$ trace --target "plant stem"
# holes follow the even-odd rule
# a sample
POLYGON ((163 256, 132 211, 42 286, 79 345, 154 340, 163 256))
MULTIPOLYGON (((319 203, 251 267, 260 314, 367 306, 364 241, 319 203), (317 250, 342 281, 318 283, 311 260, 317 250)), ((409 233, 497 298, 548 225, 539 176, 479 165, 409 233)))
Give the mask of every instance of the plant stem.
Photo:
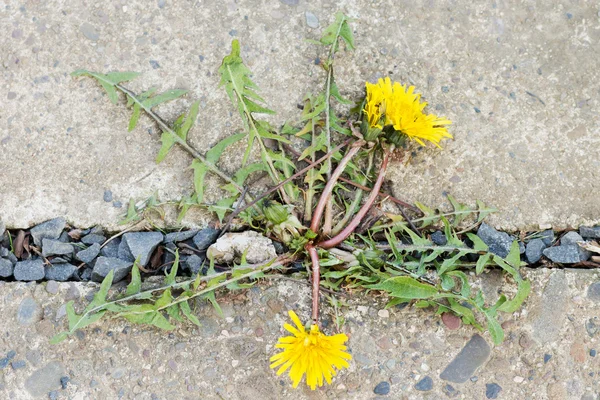
POLYGON ((319 298, 320 278, 320 268, 319 259, 318 255, 317 250, 312 244, 306 245, 306 249, 309 254, 311 260, 312 268, 312 316, 313 324, 319 325, 318 324, 319 298))
POLYGON ((313 213, 310 228, 313 232, 318 233, 320 221, 329 198, 330 198, 335 185, 339 177, 344 171, 346 166, 354 155, 359 151, 364 142, 360 140, 355 142, 338 164, 335 170, 332 174, 322 192, 318 203, 313 213))
MULTIPOLYGON (((342 219, 337 223, 332 232, 334 236, 343 229, 359 207, 363 196, 363 191, 360 187, 361 190, 356 191, 354 198, 348 210, 342 219)), ((365 173, 362 177, 362 187, 366 188, 364 185, 367 183, 368 177, 371 171, 373 162, 374 155, 374 151, 370 151, 368 158, 368 165, 365 173)), ((341 177, 338 180, 349 181, 341 177)), ((369 191, 371 190, 367 188, 369 191)))
MULTIPOLYGON (((311 220, 312 216, 312 209, 313 199, 316 191, 314 187, 315 172, 312 168, 308 173, 308 188, 306 192, 305 199, 305 208, 303 220, 306 224, 311 220)), ((314 118, 311 118, 311 145, 315 145, 316 138, 315 125, 314 118)), ((311 154, 311 162, 314 163, 316 156, 316 152, 313 151, 311 154)))
MULTIPOLYGON (((325 123, 326 145, 327 150, 329 151, 331 144, 330 111, 331 82, 333 74, 333 51, 334 47, 337 43, 337 36, 332 47, 328 61, 328 69, 326 85, 325 106, 325 123)), ((329 235, 332 227, 333 197, 328 195, 326 199, 324 223, 323 225, 322 232, 325 235, 329 235)), ((332 168, 331 159, 326 164, 326 179, 328 182, 332 180, 332 176, 331 172, 332 168)))
POLYGON ((343 241, 353 233, 356 228, 360 223, 371 207, 376 199, 384 180, 391 152, 393 149, 386 151, 386 152, 380 168, 379 174, 377 179, 369 196, 359 211, 349 224, 338 234, 334 237, 330 239, 316 244, 320 247, 326 249, 334 247, 343 241))
POLYGON ((254 205, 267 196, 272 193, 276 191, 280 188, 287 183, 300 176, 329 158, 336 152, 349 144, 353 139, 348 139, 343 143, 337 146, 329 152, 322 157, 315 161, 285 180, 263 193, 254 200, 243 207, 237 210, 232 213, 233 217, 232 218, 239 214, 241 212, 254 205))
MULTIPOLYGON (((244 188, 239 185, 231 178, 226 174, 220 170, 217 166, 210 162, 194 148, 178 135, 150 108, 143 104, 134 93, 120 84, 116 84, 115 87, 127 95, 145 111, 160 127, 164 132, 169 133, 178 144, 195 158, 199 160, 207 166, 209 170, 227 182, 231 184, 242 194, 244 188)), ((253 199, 246 193, 246 201, 250 202, 253 199)))

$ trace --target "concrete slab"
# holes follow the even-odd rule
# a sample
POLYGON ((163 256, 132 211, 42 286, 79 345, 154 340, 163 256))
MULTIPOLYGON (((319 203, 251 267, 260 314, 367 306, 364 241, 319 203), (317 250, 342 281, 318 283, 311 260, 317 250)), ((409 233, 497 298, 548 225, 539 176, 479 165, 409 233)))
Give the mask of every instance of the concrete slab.
MULTIPOLYGON (((417 149, 406 165, 394 164, 389 175, 396 196, 411 201, 418 200, 434 207, 443 205, 448 191, 464 202, 483 201, 502 210, 489 221, 497 227, 509 229, 575 225, 599 221, 600 205, 598 201, 600 154, 599 58, 600 24, 596 2, 505 2, 487 3, 467 1, 441 2, 352 1, 316 3, 303 0, 178 2, 166 0, 92 3, 53 1, 26 3, 7 0, 0 15, 2 69, 0 83, 3 95, 0 116, 0 214, 9 227, 25 227, 60 215, 76 226, 102 225, 113 228, 130 197, 142 199, 156 192, 166 201, 192 192, 189 156, 176 149, 160 167, 153 162, 159 146, 156 127, 144 117, 135 131, 126 133, 129 110, 111 104, 93 80, 73 80, 68 74, 79 67, 97 71, 136 70, 144 74, 128 86, 137 91, 156 85, 159 89, 189 88, 190 97, 161 108, 159 113, 171 119, 194 99, 201 99, 201 114, 190 138, 199 149, 206 150, 219 139, 238 130, 241 125, 222 90, 218 90, 217 69, 233 38, 241 38, 243 55, 268 103, 279 112, 272 120, 278 124, 299 116, 296 106, 307 91, 318 91, 324 74, 314 62, 323 52, 304 40, 320 35, 312 26, 326 26, 338 8, 355 18, 357 50, 337 59, 338 82, 345 95, 356 99, 364 89, 364 81, 386 76, 416 85, 430 103, 430 109, 451 119, 456 140, 445 145, 445 151, 417 149)), ((238 161, 235 149, 222 167, 232 171, 238 161)), ((188 223, 204 223, 200 216, 192 216, 188 223)))
MULTIPOLYGON (((309 286, 287 281, 265 282, 249 290, 217 295, 225 318, 218 317, 209 302, 198 302, 193 310, 203 326, 180 325, 171 334, 146 326, 132 326, 122 320, 107 320, 84 329, 58 345, 48 345, 49 338, 66 326, 64 303, 73 299, 78 310, 87 302, 84 298, 94 289, 93 284, 65 283, 38 285, 0 282, 0 396, 7 399, 67 398, 178 399, 375 399, 375 390, 391 399, 504 399, 537 398, 557 400, 567 399, 597 399, 600 392, 598 373, 600 326, 597 315, 598 299, 589 294, 590 283, 600 280, 598 273, 579 270, 560 271, 558 280, 553 269, 524 269, 523 273, 532 281, 532 293, 521 310, 513 314, 501 314, 507 340, 498 346, 493 345, 488 333, 479 333, 470 325, 449 330, 432 311, 407 307, 384 310, 384 300, 356 294, 343 299, 350 305, 339 310, 346 321, 341 330, 349 336, 348 347, 353 356, 350 368, 339 373, 332 384, 312 392, 304 383, 294 390, 287 376, 278 377, 269 367, 268 358, 277 351, 273 347, 282 332, 288 309, 294 309, 304 321, 310 316, 309 286), (540 318, 557 332, 551 339, 539 341, 540 318), (562 292, 560 312, 552 314, 536 311, 557 305, 556 291, 562 292), (458 365, 465 379, 455 379, 443 372, 458 365), (461 353, 461 363, 451 363, 461 353)), ((327 335, 335 333, 335 311, 326 303, 320 312, 327 335)), ((480 285, 486 292, 497 293, 504 281, 484 275, 480 285)))

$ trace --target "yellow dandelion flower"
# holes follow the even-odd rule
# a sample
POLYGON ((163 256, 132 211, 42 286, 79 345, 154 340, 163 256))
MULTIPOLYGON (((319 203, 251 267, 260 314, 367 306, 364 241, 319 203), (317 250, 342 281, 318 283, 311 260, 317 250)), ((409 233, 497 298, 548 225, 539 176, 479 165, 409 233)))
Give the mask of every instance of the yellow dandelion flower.
POLYGON ((403 85, 397 82, 391 83, 389 78, 379 80, 377 84, 367 83, 367 103, 364 110, 372 127, 372 121, 378 121, 384 116, 386 126, 393 126, 394 130, 404 134, 424 146, 424 141, 429 141, 439 147, 440 140, 453 137, 447 130, 446 126, 452 124, 448 119, 431 114, 427 114, 423 111, 427 103, 421 101, 421 95, 415 92, 415 87, 403 85))
POLYGON ((345 334, 339 334, 332 336, 327 336, 320 332, 318 326, 313 324, 309 331, 305 329, 297 315, 291 309, 288 314, 296 326, 295 327, 287 323, 283 327, 294 336, 281 337, 275 347, 284 350, 270 358, 272 369, 279 367, 276 375, 280 375, 290 368, 289 375, 293 382, 293 388, 297 387, 302 378, 306 373, 306 382, 312 390, 323 385, 324 380, 330 385, 332 377, 337 374, 336 369, 346 368, 350 367, 347 361, 351 359, 351 355, 346 352, 347 347, 343 344, 349 339, 345 334))

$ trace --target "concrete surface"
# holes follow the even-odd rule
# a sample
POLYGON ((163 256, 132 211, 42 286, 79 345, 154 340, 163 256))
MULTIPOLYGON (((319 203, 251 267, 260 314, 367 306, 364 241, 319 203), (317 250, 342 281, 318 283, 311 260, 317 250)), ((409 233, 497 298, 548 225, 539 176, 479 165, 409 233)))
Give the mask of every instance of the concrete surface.
MULTIPOLYGON (((281 399, 484 399, 488 398, 509 399, 597 400, 600 393, 600 321, 597 313, 600 303, 600 273, 579 270, 524 269, 524 273, 532 282, 532 294, 523 309, 513 314, 502 314, 501 321, 506 333, 505 343, 494 347, 487 333, 477 336, 474 328, 466 326, 450 331, 430 309, 398 308, 383 310, 384 300, 354 295, 343 299, 349 303, 339 311, 347 319, 342 329, 350 337, 348 345, 353 357, 350 368, 341 372, 331 385, 312 392, 303 384, 294 390, 287 377, 278 378, 269 368, 268 359, 287 319, 287 310, 295 309, 304 321, 310 314, 309 286, 287 281, 264 282, 251 290, 216 295, 226 318, 217 317, 208 302, 199 302, 193 310, 203 324, 199 328, 183 324, 170 334, 147 327, 129 326, 124 320, 107 320, 85 329, 59 345, 48 345, 48 338, 65 328, 64 305, 68 299, 76 299, 76 308, 85 305, 84 296, 94 288, 91 284, 49 282, 45 285, 0 282, 0 397, 4 399, 281 399), (464 368, 476 366, 460 383, 444 380, 439 376, 469 341, 480 347, 463 356, 464 368), (382 381, 391 385, 388 396, 376 396, 373 391, 382 381), (485 395, 494 393, 495 384, 501 388, 496 397, 485 395), (11 355, 10 364, 2 365, 7 354, 11 355), (67 388, 61 388, 61 377, 67 388)), ((500 274, 484 274, 479 284, 486 294, 497 294, 503 283, 500 274)), ((326 304, 322 310, 323 323, 328 334, 334 333, 333 310, 326 304)), ((456 379, 445 373, 446 379, 456 379)))
MULTIPOLYGON (((0 112, 0 214, 9 227, 27 227, 53 217, 64 216, 75 226, 101 225, 113 227, 124 209, 103 200, 105 190, 111 190, 114 200, 126 204, 130 197, 142 199, 156 192, 166 201, 191 193, 191 172, 186 169, 191 159, 176 149, 162 166, 153 162, 159 146, 156 127, 145 117, 134 132, 126 132, 129 110, 110 103, 99 86, 89 79, 73 79, 68 74, 79 67, 97 71, 134 70, 144 74, 127 86, 136 91, 155 86, 160 89, 189 88, 190 97, 161 108, 159 113, 171 120, 195 99, 202 99, 198 125, 190 135, 194 144, 204 151, 224 136, 238 131, 242 124, 218 84, 217 70, 223 56, 229 52, 231 39, 241 39, 243 55, 268 103, 279 112, 272 120, 276 124, 299 117, 298 103, 308 91, 316 92, 323 83, 323 72, 313 61, 325 53, 304 39, 318 37, 322 28, 308 28, 305 12, 311 11, 325 27, 338 9, 355 18, 356 51, 337 59, 338 83, 344 94, 356 100, 363 91, 364 81, 386 76, 416 85, 430 103, 430 111, 443 114, 455 122, 451 129, 457 140, 445 144, 445 151, 418 150, 407 165, 395 164, 388 175, 397 196, 410 201, 420 201, 435 207, 445 204, 446 191, 467 203, 479 199, 502 210, 489 221, 499 228, 565 227, 600 221, 600 205, 598 201, 600 153, 599 60, 600 27, 598 3, 593 1, 501 2, 366 1, 310 2, 305 0, 175 1, 169 0, 92 2, 7 0, 0 9, 2 106, 0 112)), ((234 148, 222 167, 232 172, 240 159, 234 148)), ((188 224, 206 223, 200 216, 192 216, 188 224)), ((213 201, 221 195, 215 190, 210 190, 213 201)))

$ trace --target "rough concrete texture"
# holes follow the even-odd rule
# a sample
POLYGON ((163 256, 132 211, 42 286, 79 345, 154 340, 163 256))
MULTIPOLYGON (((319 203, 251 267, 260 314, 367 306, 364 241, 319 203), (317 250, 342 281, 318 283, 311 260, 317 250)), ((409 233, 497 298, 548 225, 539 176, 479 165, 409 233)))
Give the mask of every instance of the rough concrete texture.
MULTIPOLYGON (((195 99, 201 99, 200 117, 191 135, 192 143, 204 152, 218 140, 241 129, 241 123, 223 91, 218 89, 217 69, 233 38, 241 39, 243 56, 268 104, 279 112, 271 119, 276 125, 299 117, 298 104, 307 92, 317 92, 323 83, 323 71, 314 61, 326 53, 304 39, 317 37, 338 9, 355 18, 356 52, 340 55, 336 62, 338 83, 344 95, 357 100, 364 90, 364 81, 386 76, 415 85, 430 103, 429 110, 450 117, 455 141, 445 143, 445 151, 417 149, 406 164, 393 164, 389 174, 395 196, 435 207, 446 204, 445 193, 451 193, 464 202, 484 201, 502 211, 489 220, 496 227, 514 229, 541 225, 559 227, 598 222, 600 207, 595 195, 599 191, 600 127, 598 48, 600 41, 598 6, 595 1, 497 2, 368 1, 312 2, 301 0, 175 2, 130 0, 98 3, 61 1, 25 2, 6 0, 0 15, 2 54, 2 109, 0 117, 0 213, 9 227, 25 227, 59 215, 79 226, 98 224, 114 228, 119 215, 130 197, 141 199, 157 192, 162 199, 176 199, 192 192, 190 158, 177 148, 159 167, 153 161, 159 147, 157 128, 145 117, 133 132, 127 133, 128 109, 110 103, 100 87, 90 79, 73 79, 68 74, 79 67, 97 71, 134 70, 144 74, 127 86, 134 90, 183 88, 191 91, 188 98, 160 108, 160 114, 171 120, 195 99)), ((239 162, 239 149, 231 149, 221 166, 232 173, 239 162)), ((220 198, 216 180, 211 180, 208 201, 220 198)), ((206 222, 196 214, 187 221, 191 225, 206 222)))
MULTIPOLYGON (((0 282, 0 312, 4 319, 0 331, 0 397, 7 399, 54 398, 61 399, 117 398, 128 399, 323 399, 327 398, 354 399, 377 398, 373 391, 389 388, 388 399, 486 399, 486 391, 492 394, 500 388, 498 399, 597 399, 600 392, 600 357, 595 355, 600 348, 600 324, 597 298, 589 295, 590 282, 600 282, 600 274, 569 270, 536 269, 523 271, 533 284, 532 294, 521 311, 501 317, 507 338, 500 346, 493 346, 488 333, 479 334, 469 325, 450 331, 432 311, 407 307, 384 310, 384 299, 376 300, 372 297, 354 296, 343 299, 350 304, 339 311, 346 321, 342 329, 350 337, 348 345, 353 357, 350 368, 341 372, 331 385, 312 392, 303 384, 293 390, 287 377, 277 377, 269 368, 268 359, 287 319, 287 310, 295 309, 304 321, 310 314, 309 286, 287 281, 275 281, 244 291, 217 295, 225 317, 218 317, 207 302, 199 302, 193 310, 203 326, 180 325, 171 334, 148 327, 132 326, 122 320, 108 320, 85 329, 58 345, 48 345, 49 338, 66 326, 64 306, 68 299, 75 299, 77 309, 87 302, 83 298, 94 288, 93 284, 55 283, 43 285, 0 282), (457 374, 442 373, 459 353, 468 376, 457 374), (552 336, 540 336, 540 314, 555 331, 552 336), (558 302, 565 304, 553 314, 538 311, 558 302), (66 387, 61 389, 61 377, 66 387)), ((498 276, 487 276, 480 283, 486 293, 497 293, 502 281, 498 276)), ((326 305, 322 309, 322 323, 327 334, 334 333, 333 309, 326 305)))

